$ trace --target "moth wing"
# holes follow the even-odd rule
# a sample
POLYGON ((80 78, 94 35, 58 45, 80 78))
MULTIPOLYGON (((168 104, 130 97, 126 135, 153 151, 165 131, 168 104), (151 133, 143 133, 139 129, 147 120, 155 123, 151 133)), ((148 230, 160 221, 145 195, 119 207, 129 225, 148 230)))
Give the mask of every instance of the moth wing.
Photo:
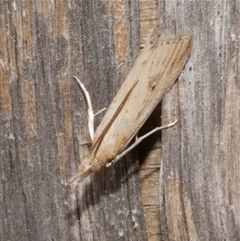
POLYGON ((177 37, 177 38, 161 41, 156 31, 155 31, 136 60, 133 67, 107 110, 105 115, 95 133, 93 141, 93 147, 97 142, 101 141, 101 143, 96 150, 96 159, 101 162, 104 163, 113 159, 122 151, 138 131, 167 92, 173 85, 183 68, 189 56, 191 47, 191 37, 187 35, 177 37), (129 93, 129 95, 126 100, 126 94, 129 93))

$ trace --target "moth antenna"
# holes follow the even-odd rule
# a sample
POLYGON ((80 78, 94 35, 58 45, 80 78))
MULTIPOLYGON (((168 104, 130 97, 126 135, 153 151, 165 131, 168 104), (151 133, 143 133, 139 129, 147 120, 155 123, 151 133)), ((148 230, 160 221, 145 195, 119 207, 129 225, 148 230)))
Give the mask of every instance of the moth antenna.
POLYGON ((94 117, 92 105, 90 96, 83 83, 75 76, 72 76, 75 78, 84 94, 85 98, 87 102, 88 110, 88 125, 89 133, 91 138, 91 142, 93 140, 94 132, 94 117))

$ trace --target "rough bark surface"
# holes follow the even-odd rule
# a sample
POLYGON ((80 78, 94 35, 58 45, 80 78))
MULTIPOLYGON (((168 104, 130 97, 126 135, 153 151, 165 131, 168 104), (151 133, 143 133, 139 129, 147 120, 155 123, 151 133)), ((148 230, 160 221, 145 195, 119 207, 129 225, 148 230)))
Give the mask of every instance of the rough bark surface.
POLYGON ((163 132, 162 142, 163 146, 160 179, 160 215, 163 240, 240 240, 240 191, 239 187, 240 181, 240 113, 239 109, 240 103, 240 60, 239 42, 240 36, 239 28, 240 18, 240 1, 159 1, 162 20, 166 28, 166 34, 177 34, 185 31, 192 33, 193 39, 191 56, 178 82, 168 94, 163 103, 163 118, 164 124, 175 117, 179 117, 179 124, 173 128, 163 132))
MULTIPOLYGON (((76 171, 76 167, 89 150, 89 146, 81 144, 90 140, 87 128, 87 108, 85 99, 76 82, 72 79, 72 75, 76 75, 83 81, 91 96, 95 111, 108 106, 140 50, 139 33, 139 7, 138 1, 55 1, 0 1, 0 27, 1 31, 0 46, 0 174, 0 240, 126 240, 147 240, 142 208, 137 159, 130 155, 113 167, 91 176, 73 192, 65 184, 66 179, 76 171)), ((96 126, 101 118, 100 114, 96 119, 96 126)))

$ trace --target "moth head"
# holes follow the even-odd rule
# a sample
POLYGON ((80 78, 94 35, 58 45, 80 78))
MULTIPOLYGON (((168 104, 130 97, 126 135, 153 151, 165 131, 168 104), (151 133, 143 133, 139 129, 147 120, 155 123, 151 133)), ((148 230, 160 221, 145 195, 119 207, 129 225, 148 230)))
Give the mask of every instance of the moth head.
POLYGON ((90 156, 86 156, 81 164, 78 169, 78 172, 68 180, 68 184, 73 188, 77 186, 77 184, 83 181, 90 173, 99 171, 101 166, 96 159, 93 159, 92 156, 88 155, 90 156))

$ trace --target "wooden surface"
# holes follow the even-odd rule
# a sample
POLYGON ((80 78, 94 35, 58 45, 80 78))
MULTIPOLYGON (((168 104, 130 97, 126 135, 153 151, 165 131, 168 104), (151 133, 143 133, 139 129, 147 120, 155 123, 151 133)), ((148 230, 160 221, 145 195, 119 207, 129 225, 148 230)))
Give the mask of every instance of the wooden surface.
MULTIPOLYGON (((81 144, 90 140, 87 128, 87 107, 83 94, 72 76, 76 75, 83 81, 91 96, 95 112, 108 106, 140 50, 139 37, 139 7, 137 3, 128 5, 124 2, 76 1, 1 1, 0 6, 1 26, 0 87, 0 151, 1 155, 0 168, 0 240, 104 240, 146 240, 144 217, 141 202, 141 196, 138 172, 138 163, 136 157, 129 155, 114 167, 102 170, 99 174, 93 175, 89 178, 73 192, 65 184, 66 179, 76 172, 76 168, 89 149, 89 146, 81 144)), ((102 113, 96 119, 96 126, 102 117, 102 113)))
MULTIPOLYGON (((161 145, 161 132, 158 132, 143 141, 138 147, 140 163, 140 175, 142 195, 142 200, 145 218, 146 228, 149 241, 155 241, 160 240, 161 236, 160 218, 159 199, 159 173, 160 167, 161 145)), ((161 105, 158 105, 153 113, 143 127, 139 133, 139 137, 140 136, 156 127, 161 125, 160 117, 161 113, 161 105)))
MULTIPOLYGON (((159 132, 151 136, 142 142, 137 149, 138 149, 140 162, 140 177, 141 183, 142 201, 145 219, 146 228, 148 239, 148 241, 157 241, 161 239, 160 217, 159 200, 159 174, 160 162, 161 150, 160 146, 161 140, 161 133, 159 132)), ((152 29, 159 24, 159 15, 158 0, 151 0, 149 1, 140 1, 140 39, 141 47, 144 47, 144 43, 152 29)), ((139 137, 140 136, 156 127, 161 125, 161 105, 159 105, 150 117, 139 133, 139 137)))
POLYGON ((161 227, 163 240, 240 240, 240 193, 239 189, 240 181, 240 113, 239 109, 240 103, 240 81, 239 77, 240 63, 239 41, 240 1, 183 1, 160 1, 161 18, 165 24, 166 30, 165 34, 173 34, 177 32, 188 31, 192 32, 193 42, 191 56, 182 75, 177 83, 163 101, 163 123, 167 123, 175 117, 179 117, 179 124, 169 130, 162 132, 162 158, 160 170, 160 207, 161 227))
MULTIPOLYGON (((189 1, 185 0, 167 1, 158 0, 140 1, 31 1, 0 1, 0 27, 1 31, 0 50, 0 240, 139 240, 155 241, 160 240, 239 240, 240 221, 239 190, 240 132, 239 45, 240 1, 189 1), (179 80, 163 101, 163 107, 159 106, 138 135, 161 123, 158 116, 162 115, 163 125, 179 118, 179 122, 175 127, 156 134, 145 141, 138 147, 140 166, 141 187, 139 180, 137 150, 131 153, 114 167, 93 175, 77 188, 77 192, 72 192, 65 185, 65 180, 76 171, 77 166, 91 147, 81 144, 89 141, 86 116, 87 108, 85 100, 72 75, 76 75, 83 81, 90 93, 95 111, 108 106, 125 77, 151 29, 161 21, 165 29, 164 36, 172 36, 182 33, 192 33, 193 43, 191 56, 179 80)), ((96 126, 101 120, 103 113, 96 117, 96 126)))

